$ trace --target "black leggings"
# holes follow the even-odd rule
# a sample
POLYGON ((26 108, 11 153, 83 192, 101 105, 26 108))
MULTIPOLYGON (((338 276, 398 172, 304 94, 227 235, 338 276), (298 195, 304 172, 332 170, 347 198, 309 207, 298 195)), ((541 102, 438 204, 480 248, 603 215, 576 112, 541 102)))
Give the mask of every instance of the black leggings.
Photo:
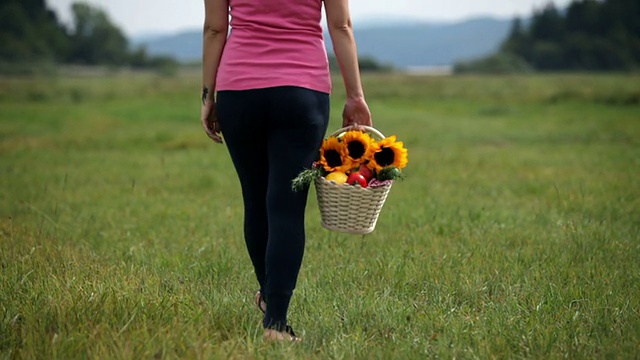
POLYGON ((305 242, 304 218, 308 189, 297 192, 292 191, 291 182, 302 169, 310 167, 317 158, 329 122, 329 94, 303 88, 288 86, 241 91, 218 91, 217 96, 217 109, 220 128, 239 178, 244 202, 244 233, 246 245, 263 295, 267 304, 267 311, 264 318, 264 328, 283 329, 287 324, 287 312, 302 262, 305 242))

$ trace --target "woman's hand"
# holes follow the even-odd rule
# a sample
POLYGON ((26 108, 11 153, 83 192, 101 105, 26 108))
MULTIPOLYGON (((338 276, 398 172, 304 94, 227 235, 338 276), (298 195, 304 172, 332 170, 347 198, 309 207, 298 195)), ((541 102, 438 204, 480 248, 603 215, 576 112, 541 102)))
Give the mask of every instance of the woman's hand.
POLYGON ((214 101, 206 100, 203 103, 201 111, 201 119, 203 127, 206 133, 214 142, 222 144, 223 142, 217 118, 216 106, 214 101))
POLYGON ((343 127, 363 125, 366 126, 372 126, 371 114, 368 106, 364 98, 362 97, 355 99, 347 99, 343 112, 343 127))

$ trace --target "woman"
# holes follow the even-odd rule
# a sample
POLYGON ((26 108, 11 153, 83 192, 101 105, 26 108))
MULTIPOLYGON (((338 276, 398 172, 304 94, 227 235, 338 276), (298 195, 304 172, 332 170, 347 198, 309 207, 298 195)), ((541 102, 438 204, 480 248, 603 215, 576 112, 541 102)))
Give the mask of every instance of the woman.
POLYGON ((371 115, 365 100, 360 78, 355 41, 350 20, 348 0, 205 0, 203 59, 202 123, 207 134, 215 142, 222 143, 222 133, 240 181, 244 206, 244 233, 246 245, 260 286, 255 302, 264 313, 265 340, 299 340, 287 322, 287 313, 302 261, 305 243, 304 218, 308 190, 297 192, 291 191, 291 181, 302 170, 309 167, 316 158, 328 126, 331 83, 321 24, 323 2, 327 20, 327 25, 341 71, 347 97, 343 112, 343 125, 371 125, 371 115), (229 24, 232 31, 228 37, 229 24))

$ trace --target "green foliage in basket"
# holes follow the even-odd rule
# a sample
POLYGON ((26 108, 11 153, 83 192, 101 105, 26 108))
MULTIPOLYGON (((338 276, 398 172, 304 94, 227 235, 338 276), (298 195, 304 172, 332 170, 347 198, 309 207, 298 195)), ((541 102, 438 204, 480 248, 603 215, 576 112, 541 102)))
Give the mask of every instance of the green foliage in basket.
POLYGON ((295 191, 300 191, 309 186, 317 177, 326 175, 326 172, 322 168, 317 166, 313 166, 312 168, 301 171, 297 177, 292 180, 292 189, 295 191))
POLYGON ((404 179, 404 174, 398 168, 394 166, 383 168, 383 169, 376 173, 376 179, 380 180, 381 181, 389 180, 404 179))

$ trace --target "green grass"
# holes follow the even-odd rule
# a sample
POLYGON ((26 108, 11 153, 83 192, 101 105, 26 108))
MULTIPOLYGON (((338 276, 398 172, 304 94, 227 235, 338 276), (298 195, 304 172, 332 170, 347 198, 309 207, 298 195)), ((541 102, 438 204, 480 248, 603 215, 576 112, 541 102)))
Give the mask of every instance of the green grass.
MULTIPOLYGON (((392 358, 638 358, 640 354, 640 113, 640 78, 636 75, 597 74, 496 77, 408 77, 397 75, 367 75, 364 80, 376 127, 386 134, 396 134, 410 149, 406 180, 395 184, 381 214, 376 231, 364 237, 332 233, 321 228, 313 190, 307 212, 307 249, 289 319, 305 341, 299 345, 262 343, 261 317, 252 302, 256 284, 242 238, 240 189, 225 148, 209 142, 199 125, 199 78, 190 74, 171 79, 147 75, 64 78, 0 79, 0 358, 306 358, 311 359, 392 358)), ((342 88, 336 78, 330 131, 340 126, 342 88)))

